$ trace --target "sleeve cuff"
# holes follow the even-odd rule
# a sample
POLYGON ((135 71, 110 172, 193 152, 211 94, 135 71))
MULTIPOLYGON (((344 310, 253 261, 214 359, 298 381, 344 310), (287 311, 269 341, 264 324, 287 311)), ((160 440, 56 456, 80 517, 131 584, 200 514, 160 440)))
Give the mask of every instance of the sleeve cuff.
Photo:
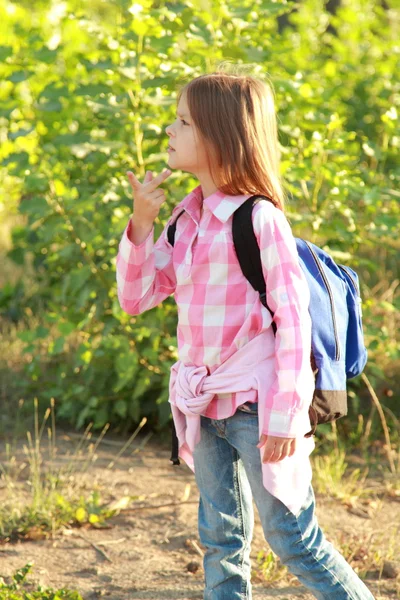
POLYGON ((131 231, 132 223, 130 218, 129 221, 124 231, 119 247, 119 251, 125 262, 132 265, 140 265, 149 257, 153 249, 154 243, 154 224, 146 239, 140 245, 135 245, 129 238, 131 231))
POLYGON ((269 414, 268 425, 268 431, 262 431, 266 435, 270 435, 279 437, 290 438, 302 437, 312 429, 307 406, 307 410, 301 410, 293 414, 287 414, 277 411, 272 410, 269 414))

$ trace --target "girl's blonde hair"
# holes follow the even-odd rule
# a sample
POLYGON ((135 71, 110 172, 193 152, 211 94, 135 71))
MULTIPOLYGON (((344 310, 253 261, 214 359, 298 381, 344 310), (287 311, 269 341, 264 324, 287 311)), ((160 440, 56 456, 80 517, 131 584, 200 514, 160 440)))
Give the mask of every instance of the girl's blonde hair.
POLYGON ((280 153, 278 141, 278 131, 273 88, 261 79, 247 74, 232 74, 219 69, 217 71, 199 76, 183 86, 178 92, 177 104, 184 93, 191 116, 205 146, 210 172, 215 184, 219 190, 228 195, 255 194, 259 193, 269 197, 283 211, 286 197, 283 187, 283 180, 280 174, 280 153))

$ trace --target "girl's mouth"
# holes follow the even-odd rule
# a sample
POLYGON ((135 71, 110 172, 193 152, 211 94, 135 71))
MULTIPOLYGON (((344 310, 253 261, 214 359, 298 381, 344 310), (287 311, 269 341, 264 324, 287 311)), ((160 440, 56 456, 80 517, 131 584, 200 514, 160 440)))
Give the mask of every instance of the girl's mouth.
POLYGON ((169 145, 167 150, 170 154, 170 152, 174 152, 176 150, 174 149, 170 146, 169 145))

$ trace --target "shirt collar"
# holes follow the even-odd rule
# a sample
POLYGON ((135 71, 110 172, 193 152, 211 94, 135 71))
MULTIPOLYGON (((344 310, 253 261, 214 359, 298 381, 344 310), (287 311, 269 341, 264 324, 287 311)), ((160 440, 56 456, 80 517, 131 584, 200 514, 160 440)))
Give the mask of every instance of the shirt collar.
POLYGON ((222 222, 226 222, 229 218, 243 203, 246 200, 254 194, 237 195, 233 196, 227 195, 218 190, 203 200, 201 184, 190 192, 179 205, 175 207, 174 212, 183 208, 194 220, 198 225, 200 218, 200 213, 201 203, 203 202, 215 216, 222 222))

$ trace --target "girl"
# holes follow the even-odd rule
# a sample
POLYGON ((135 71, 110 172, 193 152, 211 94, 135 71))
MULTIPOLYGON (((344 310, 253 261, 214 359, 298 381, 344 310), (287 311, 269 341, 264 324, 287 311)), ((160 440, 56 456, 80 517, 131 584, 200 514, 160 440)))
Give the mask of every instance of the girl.
POLYGON ((179 455, 194 472, 200 495, 198 518, 200 540, 204 546, 205 600, 252 599, 250 551, 254 520, 252 498, 256 503, 267 542, 288 568, 318 599, 367 600, 374 598, 343 557, 328 543, 317 522, 309 456, 314 447, 314 437, 304 437, 311 427, 308 412, 315 383, 310 363, 311 325, 308 309, 309 291, 299 263, 294 239, 284 212, 284 194, 279 173, 279 149, 273 91, 268 84, 252 76, 219 71, 193 79, 178 92, 177 119, 165 129, 169 139, 169 167, 192 173, 201 183, 176 206, 160 238, 153 243, 153 223, 166 196, 160 186, 171 173, 170 169, 155 177, 147 171, 143 183, 128 171, 133 194, 133 214, 124 231, 117 258, 118 297, 123 310, 132 315, 144 313, 174 293, 178 309, 178 360, 171 369, 170 400, 179 446, 179 455), (271 199, 258 201, 252 212, 253 226, 260 247, 268 304, 273 312, 277 330, 274 336, 271 316, 240 269, 232 241, 232 214, 246 199, 259 193, 271 199), (177 224, 174 247, 167 240, 167 228, 183 210, 177 224))

